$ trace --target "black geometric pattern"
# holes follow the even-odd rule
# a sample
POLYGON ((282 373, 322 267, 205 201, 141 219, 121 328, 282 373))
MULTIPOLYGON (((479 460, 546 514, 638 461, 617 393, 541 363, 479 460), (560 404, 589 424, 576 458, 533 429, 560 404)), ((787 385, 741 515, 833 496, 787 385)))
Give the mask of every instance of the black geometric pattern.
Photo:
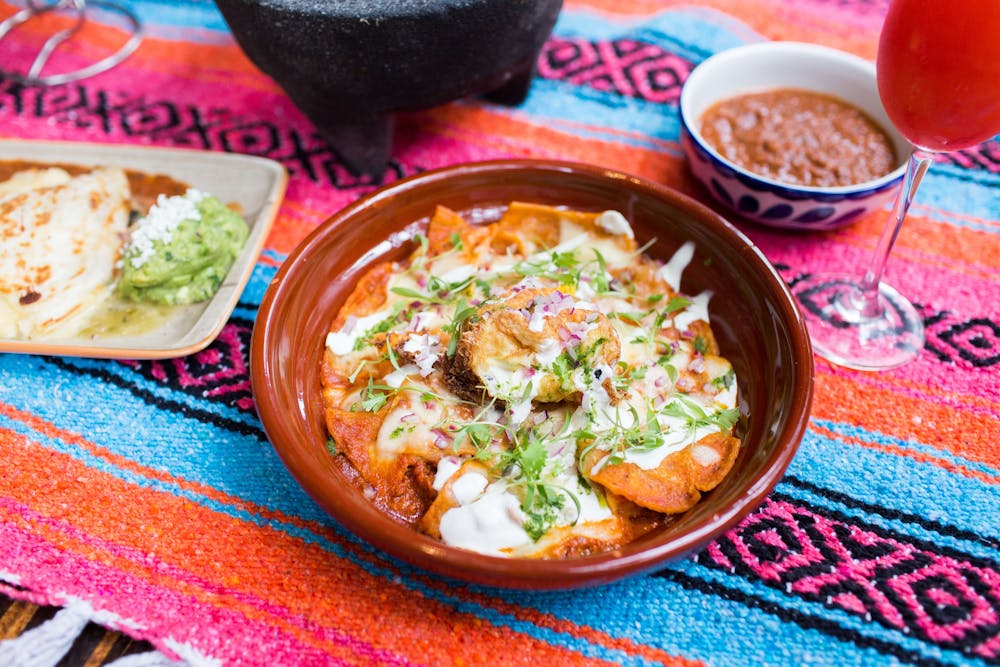
MULTIPOLYGON (((314 132, 307 133, 259 119, 240 116, 225 108, 204 108, 194 105, 147 99, 72 84, 53 87, 31 87, 0 78, 0 116, 8 115, 44 118, 56 123, 70 123, 81 129, 89 129, 111 137, 126 137, 133 143, 155 143, 189 148, 240 153, 270 158, 284 164, 291 177, 301 177, 342 190, 373 187, 378 184, 369 176, 354 176, 341 164, 325 142, 314 132)), ((396 180, 416 171, 406 169, 391 159, 381 182, 396 180)))
MULTIPOLYGON (((925 305, 914 304, 921 315, 925 330, 925 350, 929 352, 938 360, 944 363, 967 363, 978 368, 988 368, 1000 364, 1000 326, 987 316, 974 316, 963 318, 950 311, 933 311, 925 305)), ((783 264, 775 264, 776 268, 784 275, 786 281, 793 290, 798 282, 808 277, 806 273, 793 273, 790 266, 783 264)))

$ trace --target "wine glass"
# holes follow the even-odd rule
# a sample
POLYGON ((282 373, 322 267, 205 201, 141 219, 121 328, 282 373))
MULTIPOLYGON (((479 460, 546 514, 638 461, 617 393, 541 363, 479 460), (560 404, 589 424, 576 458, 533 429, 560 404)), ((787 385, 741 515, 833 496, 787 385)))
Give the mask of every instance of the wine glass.
POLYGON ((921 181, 936 153, 971 147, 1000 133, 1000 2, 994 0, 891 0, 880 37, 876 65, 879 95, 894 126, 916 147, 908 159, 906 172, 890 217, 863 275, 815 274, 795 284, 795 293, 812 306, 803 310, 815 351, 832 362, 855 369, 878 370, 901 366, 916 357, 925 345, 922 318, 914 306, 896 290, 881 281, 888 257, 921 181))

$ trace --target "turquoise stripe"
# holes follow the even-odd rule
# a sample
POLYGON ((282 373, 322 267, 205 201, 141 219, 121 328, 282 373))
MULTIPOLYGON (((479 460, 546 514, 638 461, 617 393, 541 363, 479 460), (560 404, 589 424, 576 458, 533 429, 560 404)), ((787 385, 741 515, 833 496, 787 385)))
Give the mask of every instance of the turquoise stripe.
POLYGON ((995 224, 1000 220, 1000 198, 996 195, 1000 187, 1000 173, 991 173, 984 170, 969 170, 947 164, 933 163, 921 183, 914 200, 914 207, 930 207, 937 210, 928 212, 932 218, 952 225, 1000 235, 1000 225, 995 224), (957 216, 967 216, 995 222, 989 225, 957 216))
MULTIPOLYGON (((270 248, 265 248, 261 254, 271 260, 282 264, 288 256, 286 253, 282 253, 270 248)), ((271 275, 273 276, 277 269, 261 265, 258 265, 257 269, 267 270, 271 271, 271 275)))
POLYGON ((813 423, 845 437, 856 438, 871 443, 892 446, 942 459, 956 465, 1000 479, 1000 470, 981 462, 974 461, 951 453, 944 449, 912 440, 903 439, 873 431, 869 431, 859 426, 853 424, 819 419, 811 419, 813 423))
MULTIPOLYGON (((808 430, 787 473, 819 486, 836 490, 863 502, 916 515, 989 538, 1000 538, 1000 527, 995 520, 1000 514, 1000 497, 996 486, 949 472, 935 465, 847 443, 808 430)), ((863 438, 870 441, 871 435, 866 433, 863 438)))
POLYGON ((652 149, 662 149, 661 144, 638 137, 624 137, 609 130, 634 133, 662 141, 677 142, 681 130, 676 106, 654 103, 636 98, 625 97, 563 82, 544 79, 536 79, 526 100, 514 110, 495 106, 496 111, 514 116, 527 115, 536 123, 555 127, 559 131, 588 139, 595 138, 607 141, 634 145, 652 149), (578 124, 609 128, 606 134, 599 129, 574 127, 570 124, 578 124))
MULTIPOLYGON (((265 293, 278 270, 277 267, 258 262, 255 267, 239 301, 259 305, 265 293)), ((261 254, 282 263, 287 256, 265 248, 261 254)))
MULTIPOLYGON (((563 10, 553 31, 554 36, 566 38, 582 38, 590 40, 603 40, 629 38, 659 46, 688 60, 696 63, 717 52, 743 44, 754 37, 745 26, 730 24, 733 28, 707 19, 705 12, 681 10, 667 11, 637 20, 633 19, 618 21, 612 20, 608 15, 589 12, 563 10), (736 34, 736 27, 744 34, 736 34)), ((722 15, 715 15, 716 20, 722 15)))
MULTIPOLYGON (((747 603, 688 588, 670 579, 646 575, 596 589, 571 592, 544 593, 491 591, 512 603, 526 605, 594 629, 709 665, 795 667, 802 665, 836 667, 847 665, 892 663, 889 657, 870 648, 856 646, 816 629, 807 629, 747 603)), ((700 574, 707 569, 682 560, 670 568, 685 572, 694 569, 700 574)), ((741 583, 744 591, 758 597, 766 594, 760 588, 732 578, 727 583, 741 583)), ((798 607, 801 601, 788 598, 779 601, 782 607, 798 607)))
POLYGON ((129 0, 128 5, 140 18, 146 29, 156 34, 158 26, 167 26, 177 28, 203 29, 228 33, 229 29, 214 3, 207 0, 187 0, 183 2, 172 2, 168 0, 129 0))
MULTIPOLYGON (((192 409, 204 411, 260 432, 262 437, 261 424, 255 413, 245 411, 217 402, 209 402, 196 395, 177 390, 157 380, 151 380, 127 366, 102 360, 82 358, 63 358, 62 363, 84 371, 95 371, 110 374, 162 400, 177 403, 192 409)), ((89 374, 87 374, 88 381, 92 381, 89 374)), ((213 388, 206 385, 205 390, 213 388)))

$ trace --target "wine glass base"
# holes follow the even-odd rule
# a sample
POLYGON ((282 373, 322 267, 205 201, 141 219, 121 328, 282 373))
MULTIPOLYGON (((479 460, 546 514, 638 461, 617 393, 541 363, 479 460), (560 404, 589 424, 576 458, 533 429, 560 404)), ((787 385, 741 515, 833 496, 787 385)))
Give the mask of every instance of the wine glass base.
POLYGON ((798 300, 816 353, 837 365, 860 370, 884 370, 904 365, 919 355, 925 343, 922 318, 910 302, 889 285, 879 284, 878 307, 868 309, 868 316, 860 309, 861 291, 856 277, 838 274, 816 274, 797 282, 793 289, 798 300))

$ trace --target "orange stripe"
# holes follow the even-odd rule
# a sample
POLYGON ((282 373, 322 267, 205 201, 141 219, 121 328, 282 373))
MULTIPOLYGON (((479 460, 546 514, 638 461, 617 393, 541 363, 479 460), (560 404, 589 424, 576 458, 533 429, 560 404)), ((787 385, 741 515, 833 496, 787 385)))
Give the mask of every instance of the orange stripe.
MULTIPOLYGON (((79 446, 90 453, 123 469, 150 478, 174 484, 222 503, 236 507, 269 519, 286 522, 307 529, 351 550, 357 556, 379 567, 389 566, 343 540, 334 532, 324 526, 292 517, 234 498, 207 486, 178 479, 169 474, 143 467, 123 457, 116 455, 73 434, 61 430, 46 422, 28 414, 0 404, 0 413, 23 422, 41 433, 79 446)), ((534 611, 507 604, 499 600, 481 595, 462 595, 461 597, 515 616, 520 619, 561 632, 565 632, 600 645, 671 664, 683 665, 692 664, 653 648, 640 645, 626 639, 621 639, 534 611)), ((423 578, 425 583, 434 587, 446 594, 456 594, 454 590, 430 578, 423 578)), ((170 495, 149 491, 160 499, 167 498, 180 503, 186 508, 197 507, 188 501, 170 495)), ((205 508, 199 508, 203 512, 208 512, 220 521, 233 520, 205 508)), ((164 518, 158 518, 155 523, 159 525, 184 525, 164 518)), ((313 548, 287 536, 298 547, 313 548)), ((183 557, 177 564, 183 567, 189 561, 183 557)), ((192 524, 201 527, 203 520, 199 519, 192 524)), ((205 534, 218 534, 207 529, 205 534)), ((256 530, 271 531, 266 528, 256 528, 256 530)), ((84 546, 76 551, 86 552, 84 546)), ((144 521, 143 525, 155 525, 144 521)), ((69 475, 69 479, 80 479, 69 475)), ((104 473, 90 471, 99 475, 104 473)), ((191 513, 185 508, 186 515, 191 513)))
MULTIPOLYGON (((689 182, 684 160, 679 156, 669 155, 662 151, 596 139, 583 138, 499 112, 456 104, 452 104, 428 112, 422 116, 421 131, 446 137, 459 136, 464 140, 488 148, 503 148, 509 157, 546 157, 587 162, 627 172, 660 182, 675 184, 689 182), (506 137, 517 137, 513 141, 506 137)), ((594 128, 595 131, 608 133, 606 128, 594 128)))
POLYGON ((32 509, 57 520, 70 523, 101 540, 128 546, 152 557, 138 562, 110 553, 95 553, 92 547, 48 525, 11 517, 21 529, 38 534, 60 548, 75 552, 159 586, 168 586, 207 605, 227 607, 253 620, 276 626, 303 642, 339 656, 343 651, 308 630, 276 616, 239 597, 247 594, 285 608, 310 624, 335 629, 417 662, 492 664, 511 661, 513 646, 539 664, 606 665, 606 661, 590 659, 461 612, 396 585, 322 549, 275 530, 243 522, 166 493, 138 487, 91 468, 69 457, 27 441, 11 431, 0 430, 6 464, 23 473, 0 480, 0 489, 6 495, 30 502, 32 509), (214 591, 172 576, 156 565, 161 562, 189 572, 222 589, 214 591))
MULTIPOLYGON (((222 84, 281 94, 279 87, 255 67, 235 43, 222 45, 185 42, 180 49, 176 41, 154 37, 147 34, 143 38, 137 51, 128 58, 124 66, 158 72, 170 71, 172 75, 190 81, 222 84)), ((63 48, 57 49, 53 56, 54 65, 62 52, 86 61, 97 61, 119 48, 128 39, 124 31, 112 25, 88 21, 63 48)), ((70 26, 73 22, 69 15, 50 13, 23 23, 16 32, 26 45, 31 44, 40 47, 43 41, 57 30, 70 26)), ((0 8, 8 9, 0 14, 14 13, 13 7, 0 2, 0 8)))
POLYGON ((78 447, 93 456, 127 472, 133 473, 145 478, 175 485, 184 490, 206 497, 206 498, 267 519, 291 524, 314 532, 334 541, 338 539, 335 532, 317 523, 308 521, 246 501, 217 490, 213 487, 174 476, 168 472, 147 467, 95 444, 75 433, 61 429, 53 424, 30 413, 19 410, 7 404, 0 403, 0 415, 22 423, 38 433, 78 447))
POLYGON ((859 438, 838 433, 812 423, 810 429, 829 438, 870 449, 911 459, 923 463, 929 463, 955 474, 979 480, 985 483, 1000 486, 1000 477, 988 475, 931 455, 906 449, 898 446, 870 442, 859 438))
POLYGON ((813 418, 849 423, 870 431, 890 434, 902 439, 910 439, 939 448, 961 457, 1000 468, 1000 449, 995 446, 1000 440, 1000 413, 995 402, 968 396, 956 396, 933 386, 905 380, 888 374, 874 376, 837 370, 826 362, 817 359, 814 388, 815 396, 812 411, 813 418), (907 390, 913 390, 931 397, 954 398, 956 403, 960 402, 986 408, 985 413, 962 409, 962 404, 957 405, 917 399, 903 394, 907 390))
MULTIPOLYGON (((893 256, 933 269, 956 273, 989 282, 996 282, 1000 276, 997 268, 1000 264, 1000 235, 939 222, 911 213, 905 221, 893 250, 893 256)), ((886 220, 887 214, 870 216, 836 233, 834 238, 838 241, 873 252, 886 220)))

